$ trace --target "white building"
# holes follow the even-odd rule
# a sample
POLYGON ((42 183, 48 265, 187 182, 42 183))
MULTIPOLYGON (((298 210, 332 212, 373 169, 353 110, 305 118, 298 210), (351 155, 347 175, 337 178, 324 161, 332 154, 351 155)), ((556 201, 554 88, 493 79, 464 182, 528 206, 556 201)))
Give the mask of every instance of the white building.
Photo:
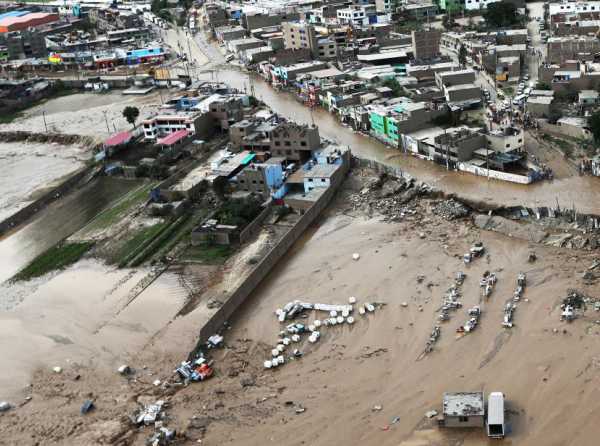
POLYGON ((501 0, 465 0, 465 9, 468 10, 474 10, 485 9, 489 3, 494 3, 501 0))
POLYGON ((549 3, 549 15, 552 16, 557 14, 574 13, 579 13, 600 12, 600 1, 582 2, 570 2, 564 1, 561 3, 549 3))
POLYGON ((182 112, 170 114, 165 113, 157 115, 142 121, 144 132, 144 138, 147 140, 155 140, 180 130, 187 130, 191 134, 195 134, 196 130, 196 121, 204 114, 201 112, 190 113, 182 112))
POLYGON ((365 8, 362 6, 349 6, 351 7, 337 10, 337 17, 339 24, 350 24, 355 26, 359 26, 368 25, 368 19, 365 8))

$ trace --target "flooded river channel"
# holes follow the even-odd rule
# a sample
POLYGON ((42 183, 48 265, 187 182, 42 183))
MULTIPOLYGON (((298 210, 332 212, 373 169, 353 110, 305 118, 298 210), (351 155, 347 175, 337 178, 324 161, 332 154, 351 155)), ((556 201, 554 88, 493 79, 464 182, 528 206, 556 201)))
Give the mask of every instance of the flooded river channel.
POLYGON ((340 144, 349 146, 355 155, 368 159, 376 160, 401 169, 430 184, 448 193, 453 193, 472 200, 488 202, 499 205, 555 206, 557 202, 562 206, 574 207, 582 212, 600 214, 600 179, 588 176, 576 176, 550 182, 546 181, 528 185, 520 185, 478 177, 470 174, 448 171, 442 166, 404 154, 371 138, 355 132, 345 127, 332 115, 323 109, 317 108, 312 111, 296 100, 291 94, 278 92, 257 75, 251 75, 234 68, 212 72, 199 73, 199 78, 206 80, 219 80, 239 89, 250 91, 250 76, 255 91, 255 95, 282 116, 301 123, 315 123, 319 128, 322 136, 336 141, 340 144))

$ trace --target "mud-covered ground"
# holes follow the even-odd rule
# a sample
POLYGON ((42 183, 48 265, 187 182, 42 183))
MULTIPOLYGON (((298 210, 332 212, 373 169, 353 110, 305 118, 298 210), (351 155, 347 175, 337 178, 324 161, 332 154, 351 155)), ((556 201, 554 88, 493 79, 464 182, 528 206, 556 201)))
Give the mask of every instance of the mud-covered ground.
MULTIPOLYGON (((594 281, 584 283, 581 275, 593 262, 593 253, 548 247, 477 229, 468 218, 448 221, 430 211, 439 203, 426 197, 413 199, 395 221, 384 221, 361 193, 368 178, 353 174, 346 191, 341 193, 332 209, 293 247, 287 259, 277 267, 236 316, 225 334, 225 347, 211 353, 216 374, 211 380, 182 387, 172 377, 173 369, 193 347, 203 306, 159 329, 139 349, 124 356, 114 353, 112 363, 97 364, 94 355, 56 364, 64 367, 61 374, 52 373, 51 364, 40 365, 30 382, 11 402, 24 405, 0 415, 0 436, 8 444, 143 444, 153 431, 152 425, 138 430, 128 418, 140 404, 166 398, 165 423, 179 432, 174 444, 239 445, 289 444, 444 445, 487 445, 483 430, 465 431, 438 430, 423 414, 430 409, 440 410, 444 391, 502 391, 506 395, 511 432, 506 441, 521 445, 595 445, 600 405, 597 392, 600 364, 596 346, 600 332, 597 313, 590 307, 585 316, 569 324, 560 321, 559 305, 568 288, 577 288, 593 297, 600 291, 594 281), (359 303, 374 302, 383 304, 365 317, 355 313, 355 324, 323 328, 320 340, 312 345, 305 340, 295 345, 304 355, 274 370, 263 369, 282 328, 273 312, 292 300, 344 304, 354 295, 359 303), (443 295, 460 269, 467 274, 461 290, 463 306, 441 325, 441 336, 431 353, 421 356, 440 310, 443 295), (512 330, 501 327, 505 302, 512 298, 518 272, 526 271, 528 283, 522 300, 518 302, 512 330), (464 337, 455 330, 467 321, 467 308, 479 304, 483 310, 478 329, 464 337), (499 279, 489 300, 482 297, 479 281, 484 271, 494 271, 499 279), (474 241, 482 241, 487 255, 466 266, 461 258, 474 241), (127 363, 137 371, 128 378, 115 373, 119 363, 127 363), (93 399, 97 408, 85 416, 78 412, 85 399, 93 399), (528 253, 534 249, 539 259, 529 264, 528 253), (160 378, 159 387, 151 383, 160 378)), ((140 331, 146 327, 143 305, 134 314, 140 331)), ((310 314, 300 322, 309 323, 323 315, 310 314)), ((219 282, 235 284, 235 275, 219 282)), ((116 339, 126 345, 125 330, 116 339)))

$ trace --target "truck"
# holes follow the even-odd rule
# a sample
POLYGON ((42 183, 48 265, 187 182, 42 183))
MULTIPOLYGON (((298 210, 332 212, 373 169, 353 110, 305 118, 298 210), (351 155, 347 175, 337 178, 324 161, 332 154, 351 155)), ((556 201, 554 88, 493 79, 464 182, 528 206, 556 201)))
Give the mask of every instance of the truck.
POLYGON ((504 416, 504 396, 502 392, 491 392, 488 397, 487 420, 487 433, 488 437, 500 439, 505 437, 504 416))

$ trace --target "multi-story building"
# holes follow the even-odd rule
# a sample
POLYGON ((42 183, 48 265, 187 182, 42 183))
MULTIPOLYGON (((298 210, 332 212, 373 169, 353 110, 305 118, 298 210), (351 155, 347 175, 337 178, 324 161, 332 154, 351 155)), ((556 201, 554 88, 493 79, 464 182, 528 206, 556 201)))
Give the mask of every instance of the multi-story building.
POLYGON ((206 27, 213 28, 223 26, 229 24, 229 19, 227 13, 225 9, 219 5, 214 3, 204 3, 200 11, 200 19, 206 27))
POLYGON ((186 130, 189 135, 197 135, 202 138, 205 138, 213 133, 215 129, 214 120, 210 114, 196 111, 194 112, 175 112, 171 113, 165 112, 149 118, 142 121, 144 136, 146 140, 154 141, 160 138, 181 130, 186 130))
POLYGON ((285 49, 309 49, 313 58, 320 59, 335 59, 337 56, 337 43, 326 36, 328 35, 317 32, 314 25, 304 22, 284 22, 282 27, 285 49))
POLYGON ((358 27, 369 24, 367 15, 366 8, 362 6, 353 5, 347 8, 337 10, 337 19, 340 24, 346 24, 358 27))
POLYGON ((49 54, 46 45, 46 40, 43 34, 34 29, 29 30, 17 31, 6 33, 0 33, 0 45, 6 47, 6 52, 8 60, 34 58, 44 58, 49 54))
POLYGON ((411 35, 412 39, 412 49, 414 58, 418 60, 425 60, 435 58, 441 54, 439 49, 440 45, 441 32, 438 30, 425 30, 423 31, 412 31, 411 35))
POLYGON ((132 11, 117 10, 110 8, 90 8, 88 16, 89 22, 101 31, 107 31, 134 28, 139 28, 143 26, 143 20, 142 16, 132 11))
POLYGON ((600 51, 600 39, 595 37, 583 36, 571 37, 553 37, 548 39, 547 46, 547 56, 546 61, 549 63, 562 63, 568 60, 592 60, 594 55, 600 51))
POLYGON ((379 13, 386 13, 384 14, 395 13, 401 7, 402 1, 400 0, 375 0, 376 11, 379 13))
POLYGON ((420 3, 409 4, 405 4, 403 7, 404 12, 409 18, 417 20, 425 20, 434 19, 437 14, 438 10, 438 6, 436 4, 429 2, 418 2, 420 3))
POLYGON ((284 157, 292 161, 298 161, 302 162, 310 158, 312 151, 320 148, 320 137, 318 128, 315 126, 301 125, 291 122, 286 122, 278 125, 271 133, 271 153, 275 156, 284 157))
POLYGON ((472 11, 473 10, 477 10, 484 9, 486 8, 488 4, 493 3, 500 1, 501 0, 464 0, 464 9, 472 11))
POLYGON ((235 181, 239 190, 255 193, 263 196, 263 198, 268 198, 283 186, 283 170, 282 163, 284 159, 278 157, 268 159, 265 163, 252 163, 245 168, 236 176, 235 181))

